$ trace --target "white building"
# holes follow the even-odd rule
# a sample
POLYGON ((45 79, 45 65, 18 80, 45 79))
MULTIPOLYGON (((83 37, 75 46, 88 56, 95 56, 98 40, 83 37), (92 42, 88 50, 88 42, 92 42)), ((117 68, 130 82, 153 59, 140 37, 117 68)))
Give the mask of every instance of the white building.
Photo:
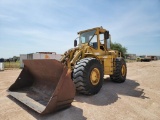
POLYGON ((57 54, 54 52, 36 52, 38 53, 24 54, 20 54, 20 68, 23 68, 24 66, 23 60, 27 60, 38 59, 53 59, 60 60, 62 56, 62 54, 57 54))

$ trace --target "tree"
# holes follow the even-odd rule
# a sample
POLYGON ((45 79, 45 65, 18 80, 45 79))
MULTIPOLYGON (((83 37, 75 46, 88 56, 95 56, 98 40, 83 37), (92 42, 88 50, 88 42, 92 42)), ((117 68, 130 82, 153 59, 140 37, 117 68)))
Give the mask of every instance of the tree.
POLYGON ((4 58, 0 58, 0 62, 4 62, 4 58))
POLYGON ((116 50, 120 52, 121 52, 122 57, 125 57, 125 55, 127 52, 127 48, 122 46, 120 43, 118 43, 114 42, 116 43, 111 43, 111 49, 116 50))
POLYGON ((14 55, 12 59, 15 63, 18 59, 19 61, 19 57, 15 56, 14 55))

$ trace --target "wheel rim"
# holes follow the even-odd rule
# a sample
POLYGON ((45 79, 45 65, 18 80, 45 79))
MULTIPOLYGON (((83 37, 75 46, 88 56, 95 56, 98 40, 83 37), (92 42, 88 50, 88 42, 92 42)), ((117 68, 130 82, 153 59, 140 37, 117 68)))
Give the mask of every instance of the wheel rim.
POLYGON ((96 68, 94 68, 91 72, 90 76, 90 80, 93 85, 97 85, 99 83, 100 79, 100 73, 98 69, 96 68))
POLYGON ((124 64, 121 69, 122 76, 125 76, 126 72, 126 68, 124 64))

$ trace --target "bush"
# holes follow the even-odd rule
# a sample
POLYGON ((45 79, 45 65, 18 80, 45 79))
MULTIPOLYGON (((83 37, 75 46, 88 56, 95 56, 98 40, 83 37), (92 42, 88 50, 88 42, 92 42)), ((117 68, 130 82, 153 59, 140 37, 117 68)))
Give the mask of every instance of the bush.
POLYGON ((20 61, 16 61, 18 62, 4 62, 4 68, 20 68, 20 61))
POLYGON ((125 57, 125 55, 127 52, 127 48, 122 46, 120 43, 118 43, 114 42, 116 43, 111 43, 111 49, 116 50, 120 52, 121 52, 122 57, 126 58, 125 57))

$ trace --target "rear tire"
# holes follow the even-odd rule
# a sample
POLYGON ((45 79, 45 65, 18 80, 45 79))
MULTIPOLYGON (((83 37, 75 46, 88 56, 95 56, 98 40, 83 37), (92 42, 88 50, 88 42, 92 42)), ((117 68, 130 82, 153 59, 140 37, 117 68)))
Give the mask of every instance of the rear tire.
POLYGON ((110 79, 114 82, 121 83, 125 82, 126 79, 127 69, 125 60, 122 58, 116 58, 115 65, 115 69, 113 75, 110 75, 110 79))
POLYGON ((98 59, 93 58, 86 58, 82 59, 76 64, 72 74, 73 76, 73 81, 75 84, 77 92, 88 95, 93 95, 99 92, 102 86, 103 82, 103 75, 104 77, 103 68, 102 64, 97 60, 98 59))

